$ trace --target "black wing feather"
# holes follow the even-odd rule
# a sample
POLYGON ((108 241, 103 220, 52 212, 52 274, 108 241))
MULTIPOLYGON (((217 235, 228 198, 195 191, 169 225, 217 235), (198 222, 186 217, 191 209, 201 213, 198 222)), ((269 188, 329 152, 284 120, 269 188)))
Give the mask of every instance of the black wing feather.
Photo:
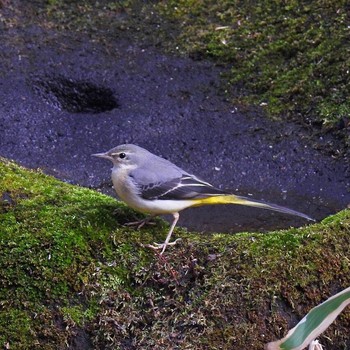
POLYGON ((209 196, 216 195, 224 194, 225 192, 214 187, 208 183, 201 180, 193 176, 189 175, 184 175, 180 178, 175 178, 169 181, 162 183, 152 183, 145 186, 140 186, 141 196, 145 199, 151 200, 160 199, 166 200, 167 199, 177 200, 181 199, 185 199, 204 198, 209 196))

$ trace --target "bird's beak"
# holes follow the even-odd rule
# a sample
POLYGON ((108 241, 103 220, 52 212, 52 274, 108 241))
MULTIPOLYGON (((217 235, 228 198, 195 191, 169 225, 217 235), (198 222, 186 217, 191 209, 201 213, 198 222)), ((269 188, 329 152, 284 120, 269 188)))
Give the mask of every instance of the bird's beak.
POLYGON ((96 154, 92 154, 92 156, 96 157, 103 158, 107 159, 112 160, 112 158, 109 154, 108 156, 108 153, 98 153, 96 154))

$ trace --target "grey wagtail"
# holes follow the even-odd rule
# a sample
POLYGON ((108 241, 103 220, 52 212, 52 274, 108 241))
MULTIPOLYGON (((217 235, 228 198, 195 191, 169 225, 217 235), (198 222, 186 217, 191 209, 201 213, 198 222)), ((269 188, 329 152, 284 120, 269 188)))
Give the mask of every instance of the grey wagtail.
POLYGON ((163 254, 167 246, 176 242, 169 243, 174 228, 179 218, 179 212, 185 208, 216 204, 237 204, 262 208, 302 217, 309 220, 314 220, 305 214, 277 205, 232 194, 219 189, 182 169, 169 161, 155 155, 143 148, 132 144, 122 144, 104 153, 93 154, 93 156, 104 158, 113 162, 112 175, 112 182, 117 195, 132 208, 140 212, 148 213, 154 216, 164 214, 172 214, 174 218, 164 243, 149 247, 157 249, 162 249, 160 254, 163 254))

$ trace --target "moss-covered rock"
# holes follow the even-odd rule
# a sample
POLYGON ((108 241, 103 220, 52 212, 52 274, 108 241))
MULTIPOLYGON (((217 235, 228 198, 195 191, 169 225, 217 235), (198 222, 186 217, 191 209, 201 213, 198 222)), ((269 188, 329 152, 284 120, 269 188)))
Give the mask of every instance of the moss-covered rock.
MULTIPOLYGON (((350 252, 350 211, 344 211, 317 224, 303 228, 260 234, 217 234, 207 235, 187 232, 179 227, 175 234, 184 240, 175 248, 169 248, 164 256, 160 257, 141 245, 164 239, 166 228, 161 220, 156 225, 139 231, 123 227, 122 223, 134 218, 135 213, 114 199, 91 190, 63 183, 36 171, 29 171, 3 158, 0 163, 0 286, 0 344, 15 349, 59 349, 68 345, 75 349, 89 348, 104 349, 232 349, 261 349, 265 342, 280 337, 313 306, 350 284, 349 264, 350 252)), ((344 313, 321 340, 330 349, 345 349, 349 344, 350 314, 344 313)))
POLYGON ((165 1, 159 5, 162 14, 175 21, 180 27, 178 45, 191 54, 213 57, 221 62, 227 62, 233 65, 228 79, 236 86, 238 84, 249 92, 245 97, 246 101, 261 104, 273 115, 296 115, 300 113, 303 117, 319 123, 332 124, 341 122, 350 115, 350 106, 348 98, 350 86, 349 69, 349 17, 348 4, 343 1, 335 3, 331 1, 291 1, 287 3, 268 0, 257 3, 237 1, 185 1, 165 1))

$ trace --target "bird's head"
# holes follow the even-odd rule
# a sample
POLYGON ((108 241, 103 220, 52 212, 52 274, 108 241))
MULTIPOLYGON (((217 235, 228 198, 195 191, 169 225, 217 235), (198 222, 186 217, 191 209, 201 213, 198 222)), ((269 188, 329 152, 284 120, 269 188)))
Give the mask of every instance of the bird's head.
POLYGON ((116 147, 106 152, 102 153, 92 154, 92 156, 108 159, 108 160, 112 161, 113 165, 117 167, 124 168, 133 168, 137 167, 142 159, 144 159, 143 154, 150 152, 138 146, 131 144, 124 144, 116 147))

